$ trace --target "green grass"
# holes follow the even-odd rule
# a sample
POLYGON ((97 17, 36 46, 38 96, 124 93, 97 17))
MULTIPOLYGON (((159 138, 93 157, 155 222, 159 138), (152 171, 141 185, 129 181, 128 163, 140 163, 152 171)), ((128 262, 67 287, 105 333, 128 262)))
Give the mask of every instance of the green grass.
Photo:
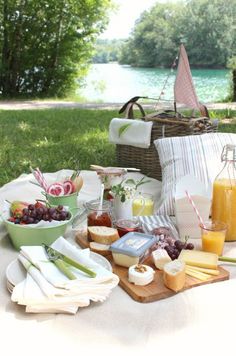
MULTIPOLYGON (((108 128, 110 120, 118 115, 117 111, 107 110, 58 109, 48 109, 46 110, 0 111, 0 186, 19 176, 21 173, 29 173, 29 166, 38 167, 44 172, 53 172, 64 168, 73 169, 79 168, 82 169, 89 169, 90 164, 100 164, 105 166, 112 165, 116 165, 115 152, 115 146, 108 142, 108 128)), ((212 112, 210 116, 223 118, 230 117, 235 117, 230 123, 221 122, 219 131, 226 132, 236 132, 236 115, 236 111, 219 111, 217 112, 212 112)))

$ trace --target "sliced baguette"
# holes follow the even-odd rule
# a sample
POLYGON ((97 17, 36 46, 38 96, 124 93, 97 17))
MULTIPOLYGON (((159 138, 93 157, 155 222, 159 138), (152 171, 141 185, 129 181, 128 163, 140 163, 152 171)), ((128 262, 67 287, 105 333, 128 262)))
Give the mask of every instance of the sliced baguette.
POLYGON ((91 226, 93 227, 88 227, 88 230, 91 240, 98 243, 108 245, 112 244, 114 242, 119 239, 119 235, 117 229, 112 228, 103 226, 91 226))
POLYGON ((111 253, 109 249, 110 247, 110 245, 101 244, 96 242, 90 242, 89 245, 91 251, 104 255, 107 255, 111 253))

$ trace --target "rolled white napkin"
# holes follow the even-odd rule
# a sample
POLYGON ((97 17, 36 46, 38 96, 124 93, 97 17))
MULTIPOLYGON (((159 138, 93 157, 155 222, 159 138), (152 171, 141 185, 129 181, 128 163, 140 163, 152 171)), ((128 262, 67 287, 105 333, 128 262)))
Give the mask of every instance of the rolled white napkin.
POLYGON ((88 306, 90 301, 101 302, 105 301, 113 289, 119 282, 119 278, 114 274, 92 260, 89 256, 89 249, 84 251, 78 249, 63 238, 63 237, 59 237, 52 246, 53 248, 76 261, 94 270, 97 273, 95 278, 90 277, 84 273, 71 266, 70 269, 77 278, 76 280, 70 280, 58 269, 54 263, 49 261, 43 247, 41 246, 23 246, 19 255, 19 259, 28 272, 26 279, 13 288, 12 301, 22 305, 26 305, 26 312, 47 312, 57 313, 61 312, 74 314, 81 307, 88 306))
POLYGON ((109 128, 109 140, 111 143, 124 145, 128 145, 136 147, 145 148, 149 148, 150 144, 152 127, 153 123, 152 121, 148 121, 148 122, 140 120, 127 119, 113 118, 110 123, 109 128))
POLYGON ((21 252, 31 263, 37 267, 45 278, 52 284, 56 287, 61 288, 70 289, 78 287, 80 288, 84 285, 95 285, 109 282, 109 286, 117 285, 117 281, 118 277, 94 261, 89 257, 83 253, 83 250, 80 250, 73 246, 66 240, 62 237, 60 237, 50 246, 59 252, 83 265, 97 273, 95 278, 90 277, 85 273, 81 271, 76 268, 71 266, 70 269, 77 278, 76 280, 70 280, 58 269, 54 263, 50 263, 46 254, 44 247, 40 246, 21 246, 21 252))

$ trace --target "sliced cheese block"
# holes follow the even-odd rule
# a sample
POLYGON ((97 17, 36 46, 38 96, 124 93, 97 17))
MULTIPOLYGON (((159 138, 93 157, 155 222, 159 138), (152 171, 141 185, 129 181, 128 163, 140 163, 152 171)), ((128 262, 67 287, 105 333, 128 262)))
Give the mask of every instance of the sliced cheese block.
POLYGON ((200 251, 194 250, 182 250, 178 258, 180 261, 184 261, 187 265, 190 265, 205 268, 213 269, 217 269, 218 257, 218 255, 213 253, 200 251))
POLYGON ((157 269, 163 270, 164 265, 172 260, 165 249, 158 249, 154 251, 153 250, 152 255, 153 261, 157 269))
POLYGON ((163 280, 166 287, 176 292, 180 291, 184 286, 186 277, 185 272, 185 262, 179 260, 175 260, 170 262, 169 262, 164 265, 163 274, 163 280))
POLYGON ((212 275, 217 276, 221 273, 220 272, 217 268, 217 270, 213 269, 198 267, 194 266, 186 265, 186 268, 191 268, 193 270, 201 272, 212 275))
POLYGON ((119 235, 117 229, 112 228, 103 226, 89 226, 88 229, 88 231, 92 240, 98 243, 103 244, 109 245, 119 239, 119 235))
POLYGON ((139 264, 131 266, 130 265, 128 272, 128 278, 129 282, 136 284, 134 285, 139 285, 143 286, 148 284, 152 282, 154 278, 154 271, 150 266, 139 264))
POLYGON ((211 275, 201 272, 194 270, 190 268, 186 267, 186 274, 197 279, 202 280, 200 281, 205 281, 212 277, 211 275))

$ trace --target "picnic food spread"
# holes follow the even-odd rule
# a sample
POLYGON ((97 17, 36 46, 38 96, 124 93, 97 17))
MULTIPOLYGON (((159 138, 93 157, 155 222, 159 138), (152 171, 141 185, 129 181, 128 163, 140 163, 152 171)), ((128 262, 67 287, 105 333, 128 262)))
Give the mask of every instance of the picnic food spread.
MULTIPOLYGON (((84 204, 86 217, 84 221, 86 225, 83 243, 80 244, 81 240, 76 238, 81 247, 87 247, 91 252, 107 258, 114 273, 117 277, 120 285, 132 298, 140 302, 151 302, 168 297, 191 287, 224 280, 229 278, 229 272, 218 265, 220 261, 234 262, 233 258, 222 257, 210 252, 202 251, 186 236, 184 240, 180 240, 170 225, 164 223, 153 225, 147 230, 148 223, 153 217, 149 214, 145 214, 146 220, 143 220, 136 216, 132 218, 114 220, 112 199, 107 200, 101 199, 88 201, 84 204), (142 223, 146 221, 147 225, 142 223)), ((30 262, 34 264, 33 250, 25 250, 25 247, 37 247, 44 246, 47 258, 63 276, 63 281, 70 280, 76 280, 78 284, 84 270, 84 282, 92 276, 96 279, 100 272, 100 267, 91 267, 91 261, 80 256, 78 260, 69 251, 71 247, 67 246, 60 251, 56 247, 59 236, 55 236, 52 242, 37 240, 41 243, 20 245, 14 246, 21 250, 19 260, 28 270, 30 262), (83 267, 79 275, 74 270, 76 264, 83 267)), ((10 215, 7 221, 13 225, 22 225, 27 226, 55 222, 77 220, 70 212, 70 208, 60 204, 55 206, 51 205, 50 202, 38 199, 34 203, 18 200, 13 201, 9 208, 10 215)), ((45 187, 50 187, 50 192, 60 199, 62 192, 54 189, 56 183, 48 184, 43 175, 37 168, 34 175, 38 183, 46 192, 45 187)), ((74 192, 72 180, 66 178, 59 183, 64 185, 64 195, 71 196, 74 192)), ((37 267, 44 274, 40 260, 30 272, 38 274, 37 267)), ((69 284, 61 281, 58 285, 56 280, 54 286, 64 285, 69 289, 69 284)), ((19 298, 13 291, 15 302, 19 298)), ((69 308, 65 301, 64 308, 69 308)), ((34 310, 28 306, 26 310, 34 310)), ((39 248, 38 253, 42 253, 39 248)), ((91 294, 88 298, 93 298, 91 294)), ((60 303, 64 303, 60 298, 60 303)), ((25 301, 25 306, 29 302, 25 301)))

